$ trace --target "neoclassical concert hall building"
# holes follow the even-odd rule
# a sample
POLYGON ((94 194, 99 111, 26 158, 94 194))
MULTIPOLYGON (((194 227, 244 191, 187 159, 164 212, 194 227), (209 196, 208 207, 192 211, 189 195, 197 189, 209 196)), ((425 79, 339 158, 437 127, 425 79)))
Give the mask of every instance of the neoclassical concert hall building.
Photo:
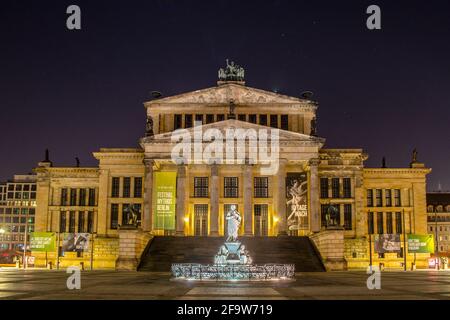
MULTIPOLYGON (((405 234, 427 234, 426 177, 431 170, 418 161, 416 153, 409 165, 402 168, 367 168, 364 164, 368 157, 366 151, 359 148, 350 149, 326 148, 326 137, 320 137, 316 129, 318 104, 309 93, 294 97, 250 87, 245 84, 243 68, 227 61, 227 66, 219 71, 219 81, 213 87, 166 97, 154 93, 153 99, 144 103, 147 119, 145 134, 140 140, 140 149, 104 148, 92 153, 98 161, 98 167, 57 167, 47 158, 34 170, 37 175, 37 200, 35 232, 54 232, 58 237, 65 233, 92 233, 91 246, 86 252, 77 253, 35 252, 37 265, 59 258, 62 267, 81 262, 99 268, 136 269, 154 237, 223 237, 226 226, 225 216, 233 203, 242 217, 240 237, 308 237, 317 249, 327 270, 366 268, 370 260, 374 264, 382 263, 387 267, 402 268, 404 260, 403 253, 376 253, 373 247, 376 234, 399 234, 402 240, 405 234), (260 162, 263 153, 270 156, 268 161, 260 162)), ((425 267, 429 253, 407 254, 408 267, 413 262, 419 267, 425 267)))

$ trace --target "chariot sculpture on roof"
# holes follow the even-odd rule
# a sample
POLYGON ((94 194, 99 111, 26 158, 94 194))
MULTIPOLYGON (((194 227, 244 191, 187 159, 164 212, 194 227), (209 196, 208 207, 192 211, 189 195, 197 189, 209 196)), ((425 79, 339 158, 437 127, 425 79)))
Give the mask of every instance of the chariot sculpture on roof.
POLYGON ((218 75, 219 79, 219 81, 244 81, 245 77, 245 69, 236 64, 232 61, 230 63, 229 59, 226 59, 227 66, 224 68, 219 69, 218 75))

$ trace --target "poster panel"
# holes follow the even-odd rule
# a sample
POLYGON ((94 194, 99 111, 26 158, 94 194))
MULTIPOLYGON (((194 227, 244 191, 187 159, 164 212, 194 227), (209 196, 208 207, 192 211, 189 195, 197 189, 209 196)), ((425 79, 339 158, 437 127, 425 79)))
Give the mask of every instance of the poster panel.
POLYGON ((428 235, 409 234, 407 237, 408 241, 408 252, 413 253, 434 253, 435 249, 434 240, 434 236, 430 234, 428 235))
POLYGON ((43 252, 47 251, 47 252, 51 251, 50 252, 55 250, 55 233, 47 232, 33 232, 30 236, 30 245, 31 251, 43 252))
POLYGON ((62 245, 62 251, 67 252, 81 252, 86 251, 89 249, 89 245, 90 235, 89 233, 64 233, 64 237, 62 245))
POLYGON ((375 252, 380 253, 400 253, 401 251, 401 244, 400 235, 398 234, 384 234, 380 235, 376 235, 375 238, 375 252))
POLYGON ((288 230, 300 230, 308 228, 308 181, 306 172, 300 172, 296 173, 288 173, 286 177, 286 206, 287 222, 288 230))
POLYGON ((176 184, 177 172, 154 172, 154 189, 153 193, 154 209, 154 229, 161 230, 175 230, 176 212, 176 184))

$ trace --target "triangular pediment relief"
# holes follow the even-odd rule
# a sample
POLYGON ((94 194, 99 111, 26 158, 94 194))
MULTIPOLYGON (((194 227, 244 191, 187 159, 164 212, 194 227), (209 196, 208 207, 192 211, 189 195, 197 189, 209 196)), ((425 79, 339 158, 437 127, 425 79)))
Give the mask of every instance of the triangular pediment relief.
POLYGON ((155 100, 145 103, 145 105, 150 105, 159 104, 159 105, 168 104, 229 104, 231 100, 236 104, 264 104, 268 103, 277 104, 313 104, 308 100, 302 99, 279 94, 272 92, 245 86, 233 83, 227 83, 215 87, 194 91, 173 96, 155 100))

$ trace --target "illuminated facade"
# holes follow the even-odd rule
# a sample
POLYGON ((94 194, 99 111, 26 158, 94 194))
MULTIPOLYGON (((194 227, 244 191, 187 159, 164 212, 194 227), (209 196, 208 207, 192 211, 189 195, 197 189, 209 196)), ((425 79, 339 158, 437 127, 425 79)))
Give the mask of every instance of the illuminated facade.
MULTIPOLYGON (((126 224, 127 211, 132 206, 139 214, 140 232, 150 235, 205 236, 224 236, 225 216, 231 205, 235 204, 242 215, 242 225, 238 234, 245 236, 311 236, 324 257, 334 254, 324 249, 318 237, 327 233, 327 216, 331 205, 336 213, 336 227, 332 232, 341 261, 348 268, 366 267, 369 260, 368 234, 427 234, 426 175, 431 171, 415 159, 408 168, 364 168, 367 156, 362 149, 330 149, 324 147, 325 139, 317 136, 316 127, 317 103, 306 96, 300 98, 287 96, 246 86, 242 78, 232 80, 222 79, 217 86, 170 97, 157 98, 145 103, 147 118, 146 136, 140 140, 141 149, 103 149, 93 154, 100 164, 94 168, 54 168, 49 161, 41 162, 35 170, 38 180, 36 230, 55 232, 91 232, 97 234, 93 257, 102 261, 97 266, 114 267, 114 262, 120 253, 120 226, 126 224), (179 144, 181 135, 194 137, 200 133, 204 139, 207 131, 223 136, 222 148, 225 153, 230 152, 225 141, 228 131, 237 129, 258 133, 279 129, 277 158, 269 161, 269 165, 276 163, 277 172, 268 174, 263 170, 268 164, 252 163, 249 154, 252 146, 260 151, 261 146, 244 137, 243 155, 234 145, 233 162, 221 161, 213 157, 205 158, 205 150, 212 142, 204 140, 191 148, 193 158, 199 156, 197 161, 189 161, 182 157, 174 159, 173 151, 179 144), (164 199, 164 192, 154 192, 160 187, 168 187, 155 173, 174 173, 174 193, 164 199), (181 129, 177 138, 173 138, 173 131, 181 129)), ((390 253, 379 255, 373 252, 373 264, 383 262, 386 266, 401 267, 402 254, 390 253)), ((416 254, 416 266, 426 265, 427 254, 416 254)), ((269 145, 270 151, 275 151, 274 145, 269 145)), ((73 261, 84 256, 72 256, 73 261)))

